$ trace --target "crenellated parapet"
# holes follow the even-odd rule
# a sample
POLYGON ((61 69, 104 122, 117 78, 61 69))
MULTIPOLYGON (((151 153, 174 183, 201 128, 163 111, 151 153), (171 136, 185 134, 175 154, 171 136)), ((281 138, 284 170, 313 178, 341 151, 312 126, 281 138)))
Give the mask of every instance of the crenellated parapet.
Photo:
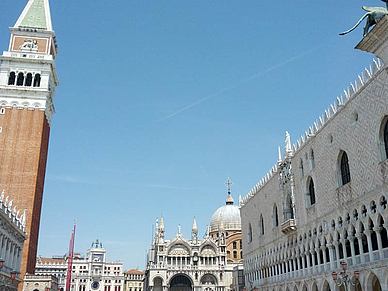
POLYGON ((350 86, 342 92, 344 93, 337 97, 335 102, 328 107, 324 112, 305 132, 297 141, 293 144, 292 149, 293 154, 295 154, 306 144, 309 139, 313 137, 324 127, 327 122, 339 112, 340 112, 345 105, 357 95, 365 86, 380 70, 383 66, 380 60, 381 59, 373 60, 373 65, 369 65, 369 69, 365 67, 365 71, 358 76, 354 83, 350 83, 350 86))
POLYGON ((23 213, 20 212, 20 210, 17 210, 17 206, 13 204, 13 200, 9 200, 9 196, 6 196, 4 200, 5 193, 5 189, 1 192, 0 201, 0 211, 6 215, 10 220, 14 226, 15 226, 22 231, 22 233, 26 236, 25 228, 26 226, 26 213, 27 209, 24 209, 23 213))
POLYGON ((373 59, 373 64, 367 68, 366 67, 364 73, 359 74, 357 79, 346 88, 340 96, 337 96, 336 101, 330 105, 318 119, 310 126, 309 126, 296 142, 291 146, 286 138, 286 147, 292 147, 290 151, 286 151, 282 159, 279 149, 279 160, 267 173, 249 192, 242 200, 239 207, 243 206, 261 190, 280 170, 280 165, 292 156, 298 153, 308 142, 312 138, 324 128, 328 122, 342 110, 358 93, 362 91, 365 87, 383 67, 383 65, 380 59, 373 59))

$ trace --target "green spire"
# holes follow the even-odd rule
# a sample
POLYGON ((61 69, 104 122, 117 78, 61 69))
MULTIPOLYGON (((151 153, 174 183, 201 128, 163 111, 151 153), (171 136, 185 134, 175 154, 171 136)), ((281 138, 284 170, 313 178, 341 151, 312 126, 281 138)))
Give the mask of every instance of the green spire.
POLYGON ((29 0, 26 6, 18 20, 15 25, 15 27, 23 27, 41 29, 48 30, 52 31, 51 19, 49 5, 48 0, 29 0))
POLYGON ((20 25, 20 26, 25 27, 32 27, 36 28, 47 29, 46 22, 46 18, 44 6, 44 1, 42 0, 34 0, 30 8, 27 12, 23 20, 20 25))

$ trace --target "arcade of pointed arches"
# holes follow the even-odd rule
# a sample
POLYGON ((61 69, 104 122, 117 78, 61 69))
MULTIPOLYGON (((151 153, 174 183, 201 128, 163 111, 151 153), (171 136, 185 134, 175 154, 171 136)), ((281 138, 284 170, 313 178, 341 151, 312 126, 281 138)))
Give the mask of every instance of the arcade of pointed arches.
MULTIPOLYGON (((387 199, 383 194, 378 201, 371 200, 368 205, 363 204, 349 212, 345 212, 343 216, 333 217, 329 223, 324 223, 297 236, 291 236, 278 243, 274 248, 264 249, 254 257, 247 258, 244 264, 245 270, 246 282, 254 282, 254 285, 259 285, 297 279, 303 277, 340 269, 340 261, 345 261, 351 269, 355 266, 388 258, 388 237, 387 233, 388 225, 387 199)), ((388 285, 388 274, 384 278, 374 275, 373 280, 364 280, 358 290, 379 290, 372 287, 380 285, 381 280, 385 280, 383 285, 388 285)), ((331 290, 323 288, 319 290, 331 290)), ((317 290, 319 289, 305 289, 309 290, 317 290)), ((305 290, 299 288, 295 290, 305 290)))

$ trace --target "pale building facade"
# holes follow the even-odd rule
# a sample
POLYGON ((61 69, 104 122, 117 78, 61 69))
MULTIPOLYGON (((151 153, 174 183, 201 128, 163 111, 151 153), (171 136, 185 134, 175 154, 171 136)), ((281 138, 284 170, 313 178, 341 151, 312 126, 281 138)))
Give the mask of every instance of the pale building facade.
POLYGON ((88 250, 85 258, 78 257, 74 257, 72 268, 71 291, 122 291, 124 286, 123 263, 120 261, 106 261, 106 250, 98 239, 92 243, 91 248, 88 250))
MULTIPOLYGON (((229 193, 227 200, 227 205, 218 209, 213 215, 205 236, 199 240, 197 224, 194 218, 190 239, 185 238, 182 234, 179 226, 178 231, 175 237, 169 240, 165 240, 165 226, 162 218, 156 222, 156 231, 152 246, 149 252, 145 281, 145 289, 148 291, 225 291, 230 290, 233 283, 233 267, 238 264, 233 262, 233 258, 228 259, 228 246, 231 246, 232 251, 237 249, 240 245, 233 249, 233 242, 237 241, 239 245, 241 238, 241 221, 238 207, 233 205, 233 200, 229 193)), ((236 261, 240 262, 240 254, 236 261)))
MULTIPOLYGON (((71 291, 123 291, 124 284, 123 265, 122 261, 116 261, 112 262, 106 260, 106 250, 98 240, 97 240, 91 244, 91 248, 87 252, 86 257, 82 257, 79 253, 75 253, 74 256, 72 266, 71 291)), ((51 258, 38 257, 36 260, 36 276, 39 280, 40 276, 47 278, 52 276, 57 279, 58 290, 61 291, 65 290, 68 264, 68 259, 67 254, 63 256, 54 256, 51 258)))
MULTIPOLYGON (((343 286, 339 289, 332 277, 332 272, 340 272, 342 260, 348 264, 348 273, 353 282, 357 282, 356 288, 351 290, 388 290, 388 212, 387 207, 388 189, 388 69, 378 61, 374 61, 372 66, 365 71, 358 79, 306 132, 293 146, 287 133, 284 155, 279 155, 278 162, 265 177, 250 192, 243 200, 241 207, 244 259, 245 283, 246 288, 264 290, 345 290, 343 286), (359 271, 359 281, 355 280, 354 272, 359 271)), ((385 18, 364 39, 357 47, 363 50, 371 51, 388 63, 387 55, 382 52, 387 48, 388 22, 385 18)))
POLYGON ((143 291, 143 288, 145 276, 145 271, 141 271, 136 269, 130 269, 132 270, 125 271, 124 274, 124 291, 143 291))
POLYGON ((39 257, 36 259, 35 274, 47 277, 54 276, 57 280, 58 290, 61 291, 65 290, 66 275, 67 269, 67 256, 54 256, 51 258, 39 257))
POLYGON ((58 280, 56 276, 50 275, 43 276, 26 274, 23 281, 23 291, 58 291, 59 289, 58 280))
POLYGON ((11 290, 17 290, 18 284, 22 281, 19 276, 21 264, 22 253, 24 241, 27 239, 26 226, 26 211, 20 212, 8 195, 5 198, 5 191, 2 191, 0 198, 0 260, 2 261, 0 269, 0 291, 11 290), (12 272, 15 277, 16 278, 12 279, 12 272))

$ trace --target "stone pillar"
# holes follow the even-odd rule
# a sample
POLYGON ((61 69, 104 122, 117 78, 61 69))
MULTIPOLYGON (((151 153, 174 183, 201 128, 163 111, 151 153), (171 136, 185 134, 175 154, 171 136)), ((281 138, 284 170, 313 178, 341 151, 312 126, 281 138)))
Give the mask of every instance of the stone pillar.
POLYGON ((371 236, 372 231, 370 230, 365 230, 364 233, 366 235, 368 244, 368 250, 369 254, 370 262, 373 261, 373 252, 371 236))
POLYGON ((334 259, 334 255, 335 249, 334 245, 330 243, 331 244, 328 244, 329 251, 330 265, 330 269, 333 270, 335 269, 334 259))
POLYGON ((286 278, 289 278, 289 269, 288 260, 286 257, 285 262, 285 268, 286 278))
POLYGON ((298 277, 302 275, 299 274, 302 274, 300 262, 300 254, 297 254, 296 261, 297 259, 298 272, 297 270, 298 277))
POLYGON ((312 259, 312 264, 311 269, 312 273, 315 273, 315 266, 316 264, 315 259, 315 255, 316 251, 315 250, 311 250, 310 254, 312 259))
POLYGON ((334 248, 335 246, 335 251, 337 264, 334 265, 339 267, 338 264, 340 259, 339 250, 339 243, 340 242, 336 241, 334 243, 333 241, 334 248))
POLYGON ((306 270, 306 261, 305 257, 306 259, 306 255, 304 252, 302 255, 302 265, 303 269, 302 272, 302 276, 306 274, 307 273, 306 270))
POLYGON ((384 258, 383 248, 382 245, 382 241, 381 234, 382 228, 377 226, 378 227, 374 227, 374 231, 376 232, 377 242, 378 244, 379 258, 382 259, 384 258))
POLYGON ((352 265, 356 265, 355 250, 354 243, 355 237, 353 236, 349 236, 348 239, 350 243, 351 252, 352 264, 352 265))
POLYGON ((359 250, 360 254, 360 258, 361 264, 365 263, 365 257, 363 248, 362 239, 362 233, 357 232, 356 234, 356 238, 358 239, 359 250))
POLYGON ((340 241, 342 246, 343 258, 343 262, 344 260, 347 264, 348 263, 347 260, 347 255, 346 244, 346 240, 342 238, 341 240, 340 238, 340 241))
POLYGON ((324 270, 326 270, 326 262, 327 264, 326 251, 327 247, 326 246, 322 246, 321 249, 323 257, 323 262, 322 262, 325 267, 324 266, 324 270))
POLYGON ((297 258, 295 256, 292 261, 293 265, 293 268, 294 272, 293 270, 294 276, 295 278, 297 272, 296 270, 297 270, 296 264, 297 266, 297 261, 296 263, 297 258))
POLYGON ((311 268, 310 259, 311 254, 310 251, 307 251, 306 257, 307 261, 307 274, 311 274, 312 273, 311 270, 312 272, 311 268))

